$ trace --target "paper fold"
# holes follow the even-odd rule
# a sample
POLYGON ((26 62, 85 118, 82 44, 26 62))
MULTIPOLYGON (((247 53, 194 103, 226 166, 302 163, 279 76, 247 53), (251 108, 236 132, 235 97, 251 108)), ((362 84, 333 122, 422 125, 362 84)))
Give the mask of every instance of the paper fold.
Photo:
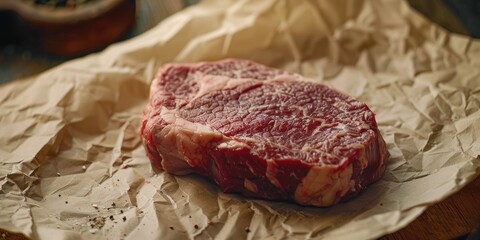
POLYGON ((34 239, 156 239, 160 238, 191 239, 256 239, 260 238, 371 239, 398 230, 412 221, 430 205, 443 199, 459 190, 479 174, 480 136, 480 41, 449 33, 428 21, 409 8, 406 2, 381 0, 349 1, 233 1, 205 0, 172 16, 141 36, 112 46, 102 52, 66 63, 29 80, 19 80, 0 87, 0 225, 2 229, 23 234, 34 239), (250 59, 274 67, 290 70, 331 86, 368 104, 374 113, 391 155, 384 178, 353 200, 328 208, 303 207, 293 204, 244 198, 237 195, 220 193, 215 185, 198 176, 174 176, 153 171, 142 147, 138 131, 144 107, 148 100, 149 85, 162 64, 170 62, 191 62, 222 59, 232 57, 250 59))

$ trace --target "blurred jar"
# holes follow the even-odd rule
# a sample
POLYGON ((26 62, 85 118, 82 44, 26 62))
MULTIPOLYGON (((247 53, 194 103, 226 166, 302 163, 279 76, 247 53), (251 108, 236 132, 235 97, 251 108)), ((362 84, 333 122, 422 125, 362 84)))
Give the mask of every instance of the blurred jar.
POLYGON ((4 29, 0 33, 0 44, 25 44, 51 54, 63 56, 73 56, 88 53, 103 48, 125 34, 134 22, 136 10, 135 0, 0 0, 0 29, 4 29))

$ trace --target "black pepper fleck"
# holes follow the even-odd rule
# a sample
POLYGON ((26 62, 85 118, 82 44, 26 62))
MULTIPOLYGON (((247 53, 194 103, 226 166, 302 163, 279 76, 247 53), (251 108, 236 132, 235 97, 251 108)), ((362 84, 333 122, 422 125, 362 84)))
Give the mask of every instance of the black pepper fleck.
POLYGON ((194 226, 195 229, 198 229, 199 227, 196 223, 194 226))
POLYGON ((113 202, 111 206, 113 207, 116 207, 116 204, 114 203, 113 202))
POLYGON ((174 227, 172 226, 168 227, 172 230, 174 230, 174 227))
POLYGON ((90 230, 95 231, 95 229, 101 229, 105 224, 105 218, 103 217, 93 217, 88 220, 90 225, 92 229, 90 230))
POLYGON ((250 231, 251 230, 247 227, 246 226, 245 230, 248 234, 250 231))
POLYGON ((59 194, 58 197, 61 197, 61 194, 59 194))
POLYGON ((123 214, 125 212, 122 210, 120 210, 120 213, 123 214))
POLYGON ((113 215, 110 215, 109 219, 113 221, 114 219, 113 215))
POLYGON ((125 216, 121 219, 125 222, 127 218, 125 216))
POLYGON ((65 204, 68 204, 68 201, 65 201, 65 204))

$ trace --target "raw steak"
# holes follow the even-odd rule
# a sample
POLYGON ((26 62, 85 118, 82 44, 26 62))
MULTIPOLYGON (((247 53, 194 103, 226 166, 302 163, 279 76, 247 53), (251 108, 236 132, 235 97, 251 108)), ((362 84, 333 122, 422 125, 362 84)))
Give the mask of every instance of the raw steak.
POLYGON ((304 78, 298 75, 244 60, 227 59, 220 62, 165 65, 151 85, 150 101, 144 112, 141 134, 146 151, 154 166, 167 172, 178 175, 196 173, 213 179, 224 192, 237 192, 248 196, 276 200, 293 201, 303 205, 328 206, 355 195, 382 176, 388 154, 385 143, 379 131, 372 111, 363 103, 323 85, 304 78))

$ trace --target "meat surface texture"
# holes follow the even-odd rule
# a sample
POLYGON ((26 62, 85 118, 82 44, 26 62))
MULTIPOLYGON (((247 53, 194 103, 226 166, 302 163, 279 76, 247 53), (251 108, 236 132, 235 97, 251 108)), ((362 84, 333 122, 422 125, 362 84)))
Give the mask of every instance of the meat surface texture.
POLYGON ((329 206, 356 195, 383 175, 388 152, 384 141, 377 127, 374 114, 365 104, 326 86, 293 73, 271 68, 246 60, 228 59, 223 61, 188 64, 175 64, 165 65, 151 85, 150 100, 144 111, 141 134, 146 151, 154 167, 176 175, 194 173, 202 175, 212 180, 225 192, 234 192, 253 197, 273 200, 292 201, 302 205, 329 206))

